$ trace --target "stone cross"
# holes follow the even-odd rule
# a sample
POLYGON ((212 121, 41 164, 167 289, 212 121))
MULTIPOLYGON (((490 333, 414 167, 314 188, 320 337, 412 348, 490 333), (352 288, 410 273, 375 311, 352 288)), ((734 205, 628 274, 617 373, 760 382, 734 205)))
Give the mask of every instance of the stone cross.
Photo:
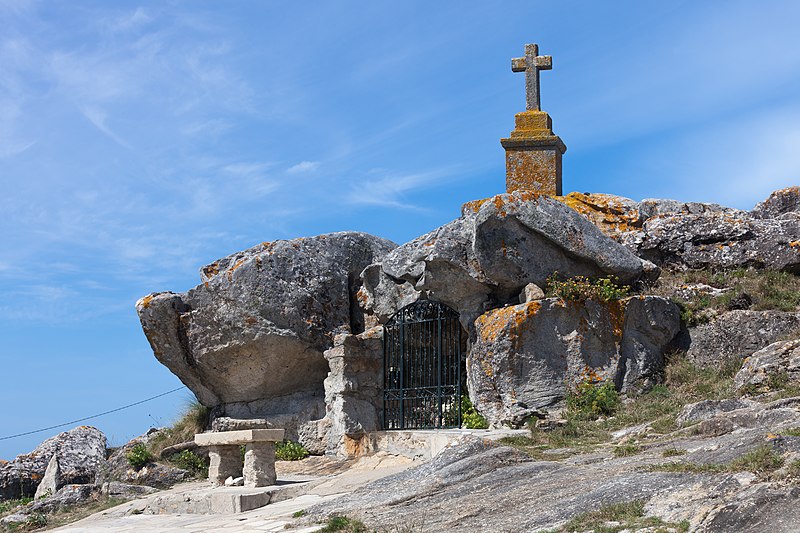
POLYGON ((541 111, 539 70, 552 70, 552 56, 538 56, 538 44, 525 44, 525 57, 512 59, 512 72, 526 72, 526 109, 529 111, 541 111))

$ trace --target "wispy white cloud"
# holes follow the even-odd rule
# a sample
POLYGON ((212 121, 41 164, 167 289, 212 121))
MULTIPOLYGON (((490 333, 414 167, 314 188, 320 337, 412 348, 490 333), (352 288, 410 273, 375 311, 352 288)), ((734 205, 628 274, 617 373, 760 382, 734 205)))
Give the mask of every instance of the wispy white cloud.
POLYGON ((347 202, 355 205, 380 206, 404 209, 419 209, 418 207, 404 200, 404 196, 415 191, 425 189, 442 183, 448 176, 452 175, 452 169, 438 169, 426 172, 401 175, 381 170, 375 170, 371 172, 373 177, 360 181, 357 185, 352 185, 346 197, 347 202))
POLYGON ((107 113, 97 109, 86 106, 82 106, 80 110, 83 115, 99 130, 122 147, 129 149, 133 148, 128 142, 123 139, 113 131, 110 128, 106 123, 108 118, 107 113))
POLYGON ((297 174, 310 173, 315 171, 319 168, 321 163, 317 161, 303 161, 288 168, 286 171, 287 174, 297 174))

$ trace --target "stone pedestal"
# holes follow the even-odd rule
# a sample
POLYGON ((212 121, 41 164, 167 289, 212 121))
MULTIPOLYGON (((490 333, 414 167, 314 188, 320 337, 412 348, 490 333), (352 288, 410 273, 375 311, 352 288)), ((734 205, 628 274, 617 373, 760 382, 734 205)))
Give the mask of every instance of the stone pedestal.
POLYGON ((555 196, 562 196, 562 156, 567 149, 561 139, 552 133, 552 120, 546 112, 533 110, 515 114, 515 128, 508 138, 501 139, 501 143, 506 151, 506 180, 508 193, 518 190, 523 190, 555 196))
POLYGON ((249 487, 259 487, 272 485, 276 482, 275 459, 275 444, 272 442, 259 442, 257 443, 250 443, 245 445, 244 465, 243 466, 244 486, 249 487))
POLYGON ((210 460, 208 477, 210 481, 216 485, 223 485, 226 479, 230 476, 235 477, 242 477, 242 462, 240 449, 239 445, 217 445, 215 446, 209 446, 209 458, 210 460))

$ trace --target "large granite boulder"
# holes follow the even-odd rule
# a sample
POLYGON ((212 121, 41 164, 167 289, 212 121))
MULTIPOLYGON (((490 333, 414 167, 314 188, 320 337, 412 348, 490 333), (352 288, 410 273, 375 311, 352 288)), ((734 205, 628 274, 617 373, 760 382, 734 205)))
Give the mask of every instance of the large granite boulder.
POLYGON ((687 354, 688 359, 701 366, 714 366, 729 360, 742 360, 759 350, 789 335, 794 331, 800 331, 800 312, 735 310, 721 314, 708 323, 689 329, 689 342, 687 354))
POLYGON ((653 217, 644 223, 642 231, 622 239, 625 244, 636 250, 638 255, 659 265, 679 268, 702 269, 762 268, 800 273, 800 216, 789 216, 771 219, 755 219, 746 214, 735 216, 725 212, 710 212, 678 216, 666 215, 653 217))
POLYGON ((395 249, 384 257, 380 265, 373 265, 364 272, 360 302, 382 323, 403 306, 416 300, 424 294, 430 299, 445 303, 459 312, 465 329, 471 330, 474 319, 486 310, 518 299, 521 291, 531 282, 544 287, 548 277, 557 272, 564 276, 616 276, 624 283, 635 282, 644 272, 643 262, 628 250, 605 235, 592 224, 562 203, 547 196, 519 191, 465 204, 460 218, 395 249))
POLYGON ((751 212, 752 217, 763 219, 780 217, 787 213, 800 213, 800 187, 794 186, 775 191, 765 200, 757 204, 751 212))
POLYGON ((680 313, 676 305, 666 299, 649 296, 602 303, 591 300, 573 302, 552 298, 492 310, 480 316, 476 321, 477 338, 467 358, 468 386, 471 400, 492 426, 509 425, 517 427, 529 417, 563 400, 568 388, 582 382, 612 382, 621 391, 633 390, 653 384, 660 376, 664 362, 664 351, 679 331, 680 313))
POLYGON ((106 437, 98 429, 88 426, 80 426, 69 431, 61 433, 44 441, 32 452, 17 457, 12 461, 0 467, 0 499, 8 499, 33 496, 38 485, 41 481, 53 456, 57 454, 58 472, 56 483, 59 487, 69 484, 90 484, 95 482, 106 460, 106 437))
POLYGON ((368 265, 379 260, 396 245, 386 240, 358 232, 341 232, 314 237, 264 243, 215 262, 201 269, 203 283, 183 294, 155 293, 140 299, 136 306, 145 333, 157 358, 184 382, 204 405, 217 407, 216 414, 239 418, 266 417, 281 427, 324 416, 323 382, 329 369, 322 352, 331 347, 336 333, 357 333, 364 330, 364 317, 354 298, 360 286, 359 274, 368 265))
POLYGON ((606 234, 625 245, 641 257, 658 265, 674 268, 710 269, 747 267, 764 268, 795 272, 800 270, 800 187, 790 187, 775 192, 767 199, 748 212, 709 203, 685 202, 663 199, 647 199, 637 202, 627 198, 608 194, 572 193, 558 199, 585 217, 606 234))

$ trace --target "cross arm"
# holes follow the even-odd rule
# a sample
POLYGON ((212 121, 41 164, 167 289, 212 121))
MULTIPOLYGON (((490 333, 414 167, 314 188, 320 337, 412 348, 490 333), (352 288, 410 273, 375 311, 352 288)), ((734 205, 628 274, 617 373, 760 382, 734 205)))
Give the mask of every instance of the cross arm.
POLYGON ((535 66, 542 70, 552 70, 552 56, 538 56, 534 58, 535 66))
POLYGON ((525 56, 520 58, 512 58, 512 72, 524 72, 526 69, 526 60, 525 56))

